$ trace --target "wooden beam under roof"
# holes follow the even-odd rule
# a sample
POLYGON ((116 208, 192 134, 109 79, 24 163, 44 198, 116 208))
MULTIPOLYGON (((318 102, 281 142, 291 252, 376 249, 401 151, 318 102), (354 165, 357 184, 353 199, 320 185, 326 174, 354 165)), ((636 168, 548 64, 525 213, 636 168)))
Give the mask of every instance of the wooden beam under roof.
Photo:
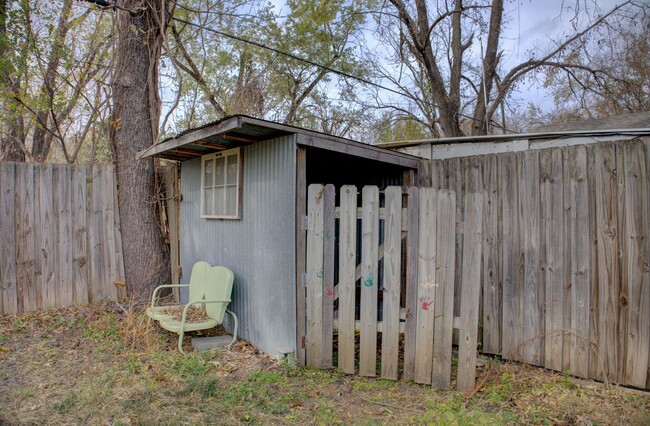
POLYGON ((194 144, 204 147, 220 150, 225 150, 229 148, 227 145, 220 144, 215 142, 205 141, 201 141, 194 144))
POLYGON ((155 156, 164 152, 169 151, 182 146, 190 144, 215 135, 225 133, 231 130, 241 127, 241 116, 236 116, 207 126, 196 130, 190 131, 178 137, 152 146, 142 151, 138 154, 138 158, 142 158, 151 156, 155 156))
POLYGON ((253 138, 236 135, 232 133, 228 133, 223 136, 224 139, 232 140, 245 143, 251 144, 256 143, 260 141, 259 139, 253 139, 253 138))

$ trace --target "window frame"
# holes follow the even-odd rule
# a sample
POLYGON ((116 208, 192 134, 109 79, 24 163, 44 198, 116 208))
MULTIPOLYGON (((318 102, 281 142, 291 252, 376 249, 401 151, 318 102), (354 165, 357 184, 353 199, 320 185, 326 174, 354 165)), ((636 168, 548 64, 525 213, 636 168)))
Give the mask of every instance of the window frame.
MULTIPOLYGON (((242 158, 241 147, 231 149, 204 155, 201 158, 201 164, 200 171, 201 175, 200 184, 200 214, 201 218, 210 219, 230 219, 232 220, 241 219, 241 207, 242 177, 242 158), (206 197, 206 191, 209 187, 213 191, 218 188, 223 188, 223 201, 226 212, 230 206, 227 203, 227 193, 226 188, 235 186, 235 210, 234 214, 207 214, 205 209, 206 197), (228 171, 228 159, 234 156, 237 160, 237 168, 234 185, 227 182, 229 178, 228 171), (216 161, 220 158, 224 158, 224 169, 223 184, 217 185, 214 181, 216 174, 216 161), (213 180, 212 185, 206 187, 205 176, 205 172, 206 162, 213 160, 213 180)), ((214 197, 212 203, 211 213, 216 211, 216 205, 214 197)))

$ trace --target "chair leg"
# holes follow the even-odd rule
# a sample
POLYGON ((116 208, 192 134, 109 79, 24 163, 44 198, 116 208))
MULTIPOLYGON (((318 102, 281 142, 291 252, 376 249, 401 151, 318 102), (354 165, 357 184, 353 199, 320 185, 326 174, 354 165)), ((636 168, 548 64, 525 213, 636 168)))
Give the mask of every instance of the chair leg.
POLYGON ((233 338, 229 345, 227 345, 227 348, 229 348, 235 343, 237 338, 238 324, 238 320, 236 315, 231 311, 227 309, 226 308, 226 312, 230 314, 233 320, 233 338))
POLYGON ((178 348, 180 353, 184 355, 185 355, 185 353, 182 346, 183 346, 184 332, 184 331, 182 328, 179 333, 178 348))

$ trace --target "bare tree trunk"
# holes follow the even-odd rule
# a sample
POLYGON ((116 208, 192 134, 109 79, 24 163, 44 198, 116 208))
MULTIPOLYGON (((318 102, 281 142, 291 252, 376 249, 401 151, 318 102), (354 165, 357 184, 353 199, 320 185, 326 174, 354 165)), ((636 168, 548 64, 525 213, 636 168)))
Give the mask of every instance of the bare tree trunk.
POLYGON ((400 19, 407 29, 419 60, 423 64, 429 83, 432 99, 438 108, 439 117, 438 122, 445 137, 453 137, 462 135, 459 124, 459 111, 450 97, 445 87, 445 83, 432 47, 430 37, 430 24, 426 0, 415 0, 417 15, 415 19, 410 16, 403 0, 390 0, 397 10, 400 19))
POLYGON ((170 277, 168 249, 164 241, 156 210, 157 189, 155 183, 155 165, 152 159, 136 160, 137 152, 150 146, 157 141, 160 115, 160 101, 158 93, 158 69, 163 39, 163 29, 168 19, 165 15, 168 0, 122 0, 117 13, 119 36, 116 48, 116 67, 112 82, 113 104, 111 139, 116 155, 116 165, 126 279, 130 292, 145 299, 156 285, 169 281, 170 277))
POLYGON ((503 0, 493 0, 491 7, 490 23, 489 28, 486 51, 483 60, 484 75, 485 81, 481 81, 476 105, 473 114, 472 135, 483 135, 487 134, 488 126, 488 122, 491 118, 490 114, 486 117, 486 113, 488 106, 485 101, 490 102, 490 95, 495 77, 499 58, 498 48, 501 29, 502 25, 503 7, 503 0))

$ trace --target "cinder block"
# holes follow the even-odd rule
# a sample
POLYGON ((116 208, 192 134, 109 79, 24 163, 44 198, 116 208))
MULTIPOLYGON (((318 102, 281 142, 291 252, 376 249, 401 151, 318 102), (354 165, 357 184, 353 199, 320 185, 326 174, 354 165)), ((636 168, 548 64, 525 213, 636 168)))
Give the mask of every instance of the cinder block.
POLYGON ((203 352, 224 347, 226 347, 232 340, 232 336, 226 336, 202 337, 192 338, 192 348, 199 352, 203 352))

